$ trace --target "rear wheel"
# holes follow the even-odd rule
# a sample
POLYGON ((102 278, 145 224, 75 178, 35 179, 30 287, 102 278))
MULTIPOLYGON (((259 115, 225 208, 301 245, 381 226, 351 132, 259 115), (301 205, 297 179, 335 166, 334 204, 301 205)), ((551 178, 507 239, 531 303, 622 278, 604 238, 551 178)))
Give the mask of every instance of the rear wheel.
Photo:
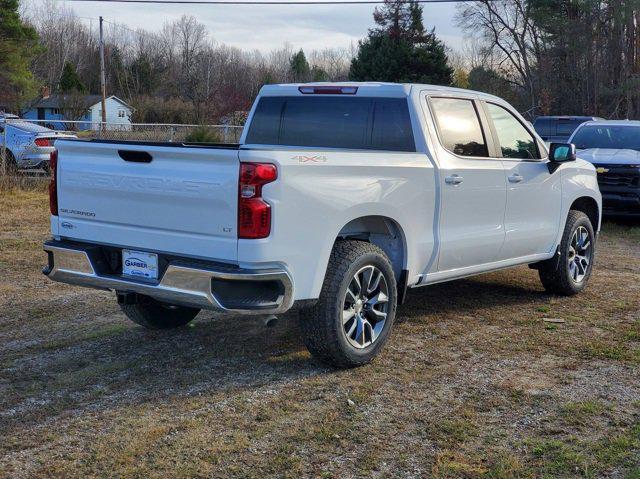
POLYGON ((313 307, 300 311, 300 322, 306 346, 315 357, 336 367, 345 368, 360 366, 372 361, 379 353, 389 337, 395 316, 397 299, 396 282, 391 264, 384 252, 376 246, 362 241, 339 241, 335 245, 331 255, 326 275, 318 302, 313 307))
POLYGON ((595 257, 595 236, 593 227, 587 215, 580 211, 571 210, 569 214, 559 251, 559 257, 543 263, 539 269, 539 274, 542 284, 548 292, 564 295, 574 295, 582 291, 586 286, 591 275, 595 257))
POLYGON ((191 308, 164 303, 147 296, 140 295, 136 304, 120 304, 121 309, 130 320, 148 329, 171 329, 180 327, 186 325, 196 317, 200 310, 196 308, 191 308))
MULTIPOLYGON (((14 156, 11 151, 7 149, 6 152, 6 174, 10 176, 14 176, 18 174, 19 170, 17 162, 14 156)), ((1 168, 1 162, 0 165, 1 168)))

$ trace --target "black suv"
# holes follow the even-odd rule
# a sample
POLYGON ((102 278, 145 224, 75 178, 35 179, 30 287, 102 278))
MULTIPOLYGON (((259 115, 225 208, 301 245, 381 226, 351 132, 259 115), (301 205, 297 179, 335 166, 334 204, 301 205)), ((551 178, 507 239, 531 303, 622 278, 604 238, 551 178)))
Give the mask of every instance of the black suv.
POLYGON ((534 128, 540 137, 546 142, 551 143, 555 142, 560 143, 566 143, 578 126, 587 121, 601 120, 601 118, 584 116, 541 116, 536 118, 533 124, 534 128))

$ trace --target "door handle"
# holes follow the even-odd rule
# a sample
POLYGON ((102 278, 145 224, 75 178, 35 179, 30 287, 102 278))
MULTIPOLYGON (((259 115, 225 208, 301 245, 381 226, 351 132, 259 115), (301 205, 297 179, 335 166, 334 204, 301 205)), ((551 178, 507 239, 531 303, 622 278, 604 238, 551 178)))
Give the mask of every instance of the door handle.
POLYGON ((457 185, 461 184, 464 180, 464 178, 456 174, 454 174, 454 175, 446 177, 445 180, 446 184, 453 185, 457 185))
POLYGON ((518 174, 514 174, 508 177, 509 182, 514 183, 519 183, 523 181, 524 179, 524 177, 522 175, 518 174))
POLYGON ((128 162, 143 163, 149 163, 154 159, 149 153, 144 151, 130 150, 118 150, 119 155, 123 160, 128 162))

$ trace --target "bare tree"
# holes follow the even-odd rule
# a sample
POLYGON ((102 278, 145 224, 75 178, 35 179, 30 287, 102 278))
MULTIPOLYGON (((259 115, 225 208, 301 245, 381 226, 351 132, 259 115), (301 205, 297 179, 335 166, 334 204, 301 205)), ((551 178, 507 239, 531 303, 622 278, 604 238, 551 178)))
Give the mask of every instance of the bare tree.
POLYGON ((500 71, 506 79, 526 91, 532 108, 537 105, 539 89, 536 72, 536 66, 539 62, 541 50, 540 33, 533 19, 530 2, 526 0, 480 0, 476 2, 464 3, 459 9, 457 16, 457 22, 469 35, 474 36, 482 43, 485 50, 495 56, 500 71))

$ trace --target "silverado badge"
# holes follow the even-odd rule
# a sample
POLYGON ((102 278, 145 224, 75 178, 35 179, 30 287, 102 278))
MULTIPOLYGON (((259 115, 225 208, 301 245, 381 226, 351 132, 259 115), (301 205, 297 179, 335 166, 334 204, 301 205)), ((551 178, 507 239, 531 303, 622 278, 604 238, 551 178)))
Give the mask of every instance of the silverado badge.
POLYGON ((606 168, 602 167, 598 167, 596 170, 598 174, 608 173, 610 170, 606 168))

